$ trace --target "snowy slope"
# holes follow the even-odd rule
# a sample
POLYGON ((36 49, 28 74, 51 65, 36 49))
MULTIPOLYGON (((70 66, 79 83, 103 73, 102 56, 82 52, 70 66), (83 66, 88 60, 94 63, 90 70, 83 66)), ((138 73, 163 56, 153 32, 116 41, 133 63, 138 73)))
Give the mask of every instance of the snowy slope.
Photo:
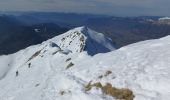
MULTIPOLYGON (((114 100, 114 98, 108 95, 104 94, 101 89, 93 88, 87 92, 85 87, 89 82, 94 83, 100 82, 103 86, 104 85, 109 82, 113 86, 119 88, 128 88, 133 91, 135 96, 134 100, 170 100, 170 51, 170 36, 163 38, 155 40, 150 40, 130 45, 111 52, 109 53, 99 54, 92 56, 88 55, 88 50, 80 52, 81 49, 79 45, 74 45, 83 43, 76 39, 75 43, 68 45, 70 40, 69 38, 65 40, 64 45, 60 45, 61 39, 65 36, 67 37, 68 33, 72 32, 73 30, 60 36, 44 42, 41 44, 29 47, 24 50, 18 52, 14 54, 6 56, 0 56, 0 100, 114 100)), ((81 31, 78 30, 83 28, 79 28, 75 30, 81 31)))

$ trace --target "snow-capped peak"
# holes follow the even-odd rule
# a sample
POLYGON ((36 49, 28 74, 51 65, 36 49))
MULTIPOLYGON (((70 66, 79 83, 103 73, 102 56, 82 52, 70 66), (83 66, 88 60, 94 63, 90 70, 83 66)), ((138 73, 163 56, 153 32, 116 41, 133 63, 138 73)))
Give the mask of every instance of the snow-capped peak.
POLYGON ((170 20, 170 17, 163 17, 158 19, 159 21, 166 20, 170 20))
POLYGON ((97 54, 98 53, 105 53, 110 51, 115 50, 115 49, 114 45, 112 41, 106 37, 101 33, 96 32, 84 26, 83 27, 79 27, 71 30, 61 35, 57 36, 54 38, 48 41, 56 43, 60 48, 64 50, 65 49, 69 50, 73 52, 78 52, 87 51, 88 54, 93 55, 97 54))

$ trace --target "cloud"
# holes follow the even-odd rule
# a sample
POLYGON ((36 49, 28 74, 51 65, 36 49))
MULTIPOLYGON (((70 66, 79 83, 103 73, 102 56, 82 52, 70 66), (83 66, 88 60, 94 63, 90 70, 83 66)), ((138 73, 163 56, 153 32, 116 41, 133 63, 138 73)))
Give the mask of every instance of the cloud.
POLYGON ((170 9, 169 3, 170 5, 170 0, 0 0, 0 9, 4 11, 9 11, 13 10, 14 11, 50 11, 65 12, 69 12, 88 13, 92 13, 105 14, 121 16, 128 16, 147 15, 170 15, 168 10, 170 9))

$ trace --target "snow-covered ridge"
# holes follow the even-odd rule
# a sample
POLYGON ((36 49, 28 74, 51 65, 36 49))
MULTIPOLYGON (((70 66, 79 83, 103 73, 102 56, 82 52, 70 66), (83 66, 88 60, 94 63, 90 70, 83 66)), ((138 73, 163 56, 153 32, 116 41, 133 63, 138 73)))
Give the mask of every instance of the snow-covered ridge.
MULTIPOLYGON (((71 34, 70 32, 74 33, 75 29, 58 37, 48 40, 41 44, 29 47, 28 48, 11 55, 5 56, 0 56, 0 100, 115 100, 115 98, 108 95, 103 92, 101 88, 91 87, 87 92, 86 87, 89 83, 93 84, 98 83, 103 86, 109 83, 114 87, 120 88, 127 88, 133 91, 134 96, 135 96, 134 100, 170 100, 170 66, 169 68, 170 62, 170 36, 165 37, 160 39, 150 40, 145 41, 133 44, 108 53, 98 54, 93 56, 89 56, 87 52, 82 51, 82 52, 76 50, 80 50, 79 45, 75 45, 76 48, 68 47, 67 46, 73 36, 71 36, 63 42, 60 40, 64 37, 66 37, 71 34), (61 42, 65 44, 62 48, 61 42)), ((86 34, 82 34, 82 28, 77 28, 76 31, 79 31, 80 35, 76 36, 74 43, 72 45, 80 42, 79 39, 81 36, 86 36, 86 34)))
POLYGON ((163 17, 158 19, 159 21, 166 20, 170 20, 170 17, 163 17))
POLYGON ((165 25, 170 25, 170 17, 162 17, 157 20, 152 22, 154 23, 152 24, 165 25))
POLYGON ((49 40, 50 42, 54 42, 55 43, 62 49, 67 49, 73 52, 78 52, 87 51, 89 55, 94 55, 98 53, 104 53, 109 52, 115 50, 114 44, 113 43, 110 39, 106 37, 101 33, 96 32, 86 27, 80 27, 73 29, 65 33, 54 38, 49 40))

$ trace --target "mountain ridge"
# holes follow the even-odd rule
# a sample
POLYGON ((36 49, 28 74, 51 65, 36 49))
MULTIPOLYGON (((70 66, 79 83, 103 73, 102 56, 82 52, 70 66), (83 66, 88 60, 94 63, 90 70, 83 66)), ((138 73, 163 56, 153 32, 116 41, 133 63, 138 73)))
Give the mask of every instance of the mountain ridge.
MULTIPOLYGON (((165 37, 160 39, 150 40, 145 41, 129 45, 121 48, 117 50, 112 51, 108 53, 98 53, 93 56, 89 55, 87 51, 79 52, 74 51, 74 49, 70 49, 66 50, 66 48, 59 45, 63 35, 46 41, 41 44, 29 47, 18 52, 14 54, 5 56, 0 56, 0 99, 3 100, 81 100, 116 100, 117 98, 103 92, 102 88, 108 84, 111 88, 115 87, 119 89, 128 89, 132 91, 135 96, 129 100, 169 100, 170 86, 169 87, 170 81, 169 77, 170 75, 169 67, 170 61, 169 57, 170 53, 169 51, 170 47, 170 36, 165 37)), ((75 42, 79 41, 80 37, 79 36, 75 42)), ((79 46, 75 47, 80 50, 79 46)), ((65 36, 69 35, 67 33, 66 32, 65 36)), ((69 33, 74 31, 69 31, 69 33)))
POLYGON ((115 50, 114 44, 110 39, 106 37, 101 33, 96 32, 88 28, 88 27, 83 26, 81 27, 75 28, 61 35, 55 37, 49 40, 50 41, 56 41, 56 45, 57 43, 61 48, 66 49, 70 49, 72 51, 77 52, 88 51, 86 52, 90 55, 94 55, 98 53, 105 53, 110 51, 115 50))

